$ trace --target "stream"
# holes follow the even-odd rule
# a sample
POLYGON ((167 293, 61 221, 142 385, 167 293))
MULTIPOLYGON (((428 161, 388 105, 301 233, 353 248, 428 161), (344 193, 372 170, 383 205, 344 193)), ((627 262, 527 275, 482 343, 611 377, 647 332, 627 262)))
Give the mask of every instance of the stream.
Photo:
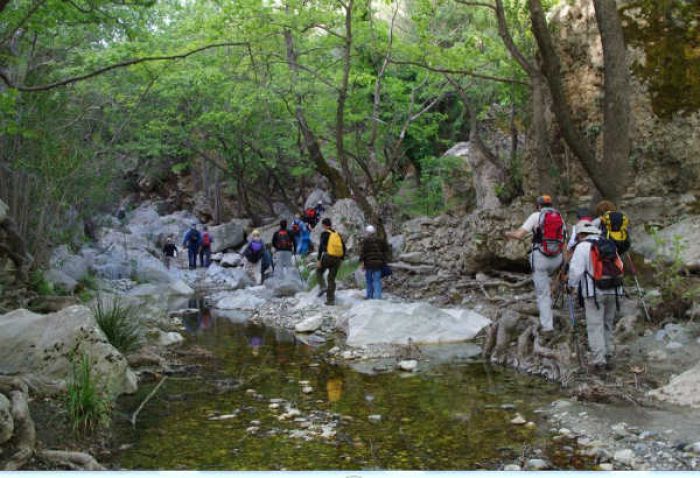
POLYGON ((133 396, 120 399, 116 415, 112 467, 126 469, 261 470, 342 470, 409 469, 428 470, 499 469, 524 457, 546 458, 556 469, 590 469, 595 465, 577 454, 575 445, 554 441, 548 423, 534 411, 561 397, 559 387, 537 378, 525 376, 472 359, 454 360, 433 366, 421 373, 390 372, 366 373, 327 360, 328 344, 311 348, 286 331, 214 317, 205 310, 199 316, 183 319, 186 338, 185 348, 200 348, 211 353, 211 357, 189 361, 189 372, 172 375, 139 414, 135 429, 124 417, 130 416, 155 385, 155 381, 144 386, 133 396), (510 422, 519 413, 528 423, 516 425, 510 422))

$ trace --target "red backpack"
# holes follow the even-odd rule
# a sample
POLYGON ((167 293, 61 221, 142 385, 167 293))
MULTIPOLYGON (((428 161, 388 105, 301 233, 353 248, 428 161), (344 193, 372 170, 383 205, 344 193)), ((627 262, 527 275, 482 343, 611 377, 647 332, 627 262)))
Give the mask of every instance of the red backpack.
POLYGON ((305 212, 305 216, 308 221, 312 221, 316 219, 317 211, 313 208, 307 208, 305 212))
POLYGON ((209 234, 210 233, 205 232, 202 236, 201 246, 207 247, 211 245, 211 238, 209 234))
POLYGON ((277 232, 277 244, 275 247, 280 250, 291 250, 293 246, 290 236, 287 230, 282 229, 277 232))
POLYGON ((556 256, 562 253, 565 242, 565 227, 563 219, 560 213, 556 210, 552 208, 545 208, 540 213, 538 226, 533 237, 534 248, 538 250, 543 254, 547 256, 556 256))

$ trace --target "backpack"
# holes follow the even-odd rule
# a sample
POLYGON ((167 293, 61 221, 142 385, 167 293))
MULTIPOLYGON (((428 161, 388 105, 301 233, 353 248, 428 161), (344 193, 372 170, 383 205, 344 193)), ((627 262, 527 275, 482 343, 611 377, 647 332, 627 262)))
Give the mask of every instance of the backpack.
POLYGON ((538 226, 533 237, 534 250, 536 249, 546 256, 556 256, 562 253, 565 241, 565 229, 564 222, 561 215, 557 210, 550 208, 541 210, 538 222, 538 226))
POLYGON ((191 230, 189 236, 188 243, 189 241, 189 246, 195 246, 199 244, 201 236, 200 235, 199 231, 195 230, 191 230))
POLYGON ((343 248, 342 239, 339 233, 333 230, 330 230, 330 234, 327 245, 326 251, 329 256, 334 257, 342 258, 344 254, 343 248))
POLYGON ((625 214, 619 211, 607 211, 601 218, 601 224, 604 230, 603 235, 602 236, 615 242, 619 254, 622 255, 629 250, 631 244, 628 232, 629 220, 625 214))
POLYGON ((201 246, 208 247, 211 245, 211 238, 208 232, 205 232, 202 236, 201 246))
POLYGON ((300 232, 300 228, 299 224, 295 222, 295 223, 292 224, 292 231, 295 235, 299 233, 300 232))
POLYGON ((617 297, 617 288, 623 285, 624 265, 619 255, 614 241, 604 238, 595 239, 587 240, 587 242, 591 243, 590 258, 593 269, 592 274, 587 271, 587 275, 592 278, 595 289, 609 290, 615 288, 617 297))
POLYGON ((315 220, 317 215, 317 211, 313 208, 307 208, 305 212, 305 218, 309 221, 313 221, 315 220))
POLYGON ((262 242, 258 241, 251 241, 248 246, 245 250, 244 254, 246 258, 251 262, 255 263, 259 261, 262 256, 264 251, 262 242))
POLYGON ((291 250, 293 246, 290 236, 287 230, 282 229, 277 232, 277 244, 275 247, 280 250, 291 250))

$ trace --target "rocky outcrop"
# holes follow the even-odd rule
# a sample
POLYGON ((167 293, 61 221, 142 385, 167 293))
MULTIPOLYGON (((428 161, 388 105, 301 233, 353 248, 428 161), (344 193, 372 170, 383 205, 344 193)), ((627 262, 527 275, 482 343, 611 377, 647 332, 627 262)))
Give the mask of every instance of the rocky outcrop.
POLYGON ((676 254, 683 265, 690 271, 700 271, 700 216, 691 216, 681 221, 659 230, 655 236, 640 231, 634 239, 633 244, 633 250, 649 259, 660 257, 665 261, 671 263, 676 259, 676 254))
POLYGON ((35 314, 22 308, 0 316, 0 328, 4 331, 0 336, 0 372, 7 374, 17 374, 25 376, 28 381, 39 389, 49 392, 55 391, 55 387, 63 388, 71 373, 71 360, 76 361, 84 354, 90 358, 94 378, 103 389, 112 396, 134 392, 137 386, 136 377, 129 368, 122 354, 111 345, 99 327, 91 310, 83 306, 73 306, 56 313, 45 315, 35 314))
POLYGON ((649 392, 649 395, 660 400, 679 405, 700 408, 700 363, 694 367, 673 378, 668 385, 649 392))
MULTIPOLYGON (((330 218, 334 229, 338 231, 342 236, 348 250, 355 250, 358 244, 358 240, 361 236, 366 225, 364 214, 354 200, 350 199, 341 199, 326 209, 322 215, 322 218, 330 218)), ((312 232, 312 241, 317 245, 320 240, 320 236, 323 231, 323 227, 319 223, 312 232)))
POLYGON ((211 248, 213 253, 219 252, 224 250, 241 246, 245 240, 245 229, 249 226, 250 222, 249 220, 235 219, 227 223, 216 226, 210 228, 210 232, 212 236, 213 240, 211 248))

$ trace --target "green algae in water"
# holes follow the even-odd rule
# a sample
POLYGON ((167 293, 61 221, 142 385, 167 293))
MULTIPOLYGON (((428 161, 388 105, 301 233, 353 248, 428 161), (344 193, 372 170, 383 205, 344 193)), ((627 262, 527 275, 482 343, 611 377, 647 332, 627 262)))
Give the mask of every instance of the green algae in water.
MULTIPOLYGON (((249 325, 235 325, 222 321, 211 321, 206 331, 198 331, 189 341, 214 353, 215 358, 205 363, 200 375, 170 379, 140 414, 136 431, 122 421, 115 433, 117 445, 126 443, 134 445, 117 455, 115 465, 127 469, 265 470, 358 469, 495 469, 502 463, 517 460, 524 447, 536 446, 556 452, 547 434, 539 429, 509 424, 517 411, 528 419, 538 421, 533 411, 557 398, 557 388, 538 379, 519 376, 506 371, 496 371, 482 364, 442 365, 423 375, 391 373, 367 376, 348 368, 332 366, 321 361, 320 351, 297 342, 286 333, 249 325), (290 430, 304 430, 298 422, 277 420, 281 411, 269 408, 273 397, 291 401, 313 427, 322 419, 338 422, 334 437, 308 439, 289 437, 290 430), (214 384, 223 379, 242 384, 220 390, 214 384), (301 391, 300 380, 307 380, 314 391, 306 394, 301 391), (224 420, 211 420, 212 416, 234 415, 224 420), (245 430, 254 424, 260 429, 254 434, 245 430), (371 415, 381 415, 379 422, 369 421, 371 415), (245 392, 254 388, 263 398, 245 392)), ((138 396, 121 405, 125 411, 132 411, 149 390, 142 390, 138 396)))

